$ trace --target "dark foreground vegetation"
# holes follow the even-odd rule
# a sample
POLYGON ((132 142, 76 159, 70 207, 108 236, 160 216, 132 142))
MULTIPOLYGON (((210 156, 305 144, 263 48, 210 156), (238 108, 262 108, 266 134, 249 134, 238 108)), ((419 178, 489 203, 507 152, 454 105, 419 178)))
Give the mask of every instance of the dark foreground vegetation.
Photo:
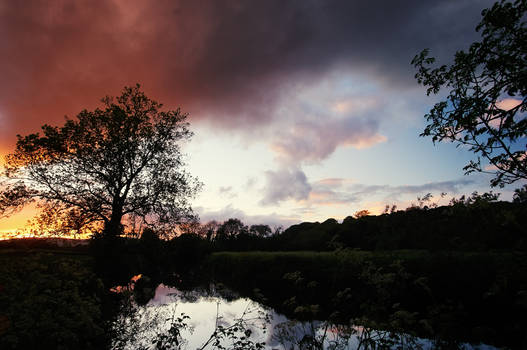
POLYGON ((208 260, 208 265, 214 276, 235 289, 272 306, 278 311, 296 319, 329 319, 337 323, 347 324, 351 321, 374 328, 406 333, 439 341, 446 348, 455 348, 460 342, 483 343, 520 348, 525 346, 525 332, 527 324, 523 315, 527 309, 527 270, 526 255, 522 253, 485 253, 408 251, 404 250, 375 252, 351 251, 346 250, 338 252, 233 252, 215 253, 208 260))
POLYGON ((526 329, 527 295, 526 204, 471 200, 439 208, 418 207, 377 216, 348 217, 341 224, 331 219, 321 223, 304 223, 270 235, 270 230, 254 230, 233 219, 202 235, 189 233, 164 241, 153 231, 146 231, 141 238, 92 239, 89 245, 59 247, 45 240, 17 240, 0 242, 0 345, 1 349, 44 348, 107 348, 113 336, 109 326, 117 314, 120 296, 110 291, 113 286, 126 284, 132 275, 144 275, 134 293, 138 302, 147 303, 159 282, 185 289, 216 281, 269 306, 291 318, 303 320, 323 319, 342 324, 354 323, 434 339, 438 348, 455 348, 463 342, 484 343, 518 349, 527 347, 526 329))
POLYGON ((0 256, 0 345, 1 349, 48 349, 103 348, 106 342, 104 324, 104 303, 106 291, 102 282, 96 275, 91 267, 92 263, 89 256, 57 251, 53 253, 25 251, 21 248, 20 251, 2 252, 0 256))

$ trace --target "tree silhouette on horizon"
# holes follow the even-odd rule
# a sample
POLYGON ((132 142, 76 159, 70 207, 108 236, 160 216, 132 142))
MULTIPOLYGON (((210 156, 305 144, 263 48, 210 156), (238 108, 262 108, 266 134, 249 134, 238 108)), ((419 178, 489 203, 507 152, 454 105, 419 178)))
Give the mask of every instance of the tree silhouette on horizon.
POLYGON ((6 216, 21 209, 34 201, 41 212, 35 221, 40 228, 52 226, 55 232, 66 234, 81 232, 102 232, 104 236, 119 236, 125 228, 140 230, 145 227, 154 227, 159 231, 172 231, 177 224, 194 220, 195 216, 189 202, 201 187, 200 182, 185 171, 181 142, 191 139, 187 115, 178 110, 161 111, 162 104, 148 98, 138 84, 133 87, 125 87, 121 95, 115 98, 108 96, 102 99, 103 107, 91 111, 83 110, 73 119, 66 118, 64 126, 42 125, 42 132, 18 137, 15 151, 7 156, 2 178, 2 189, 0 193, 0 215, 6 216))

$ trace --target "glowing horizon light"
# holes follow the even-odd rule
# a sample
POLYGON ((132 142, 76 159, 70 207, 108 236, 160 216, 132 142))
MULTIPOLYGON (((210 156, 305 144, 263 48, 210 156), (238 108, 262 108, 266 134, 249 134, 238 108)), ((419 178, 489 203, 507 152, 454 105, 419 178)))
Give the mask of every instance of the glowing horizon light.
POLYGON ((47 238, 56 238, 72 240, 85 240, 90 238, 94 233, 75 234, 67 235, 61 235, 48 232, 44 232, 40 234, 36 234, 34 231, 24 230, 15 230, 17 231, 9 230, 0 230, 0 241, 5 240, 15 239, 38 238, 46 239, 47 238))

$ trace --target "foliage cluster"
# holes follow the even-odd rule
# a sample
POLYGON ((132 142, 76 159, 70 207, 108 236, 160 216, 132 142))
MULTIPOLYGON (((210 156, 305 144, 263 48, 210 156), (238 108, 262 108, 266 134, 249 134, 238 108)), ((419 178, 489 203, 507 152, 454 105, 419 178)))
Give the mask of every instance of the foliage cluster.
POLYGON ((102 299, 105 293, 102 282, 89 267, 90 263, 89 258, 74 256, 60 256, 49 254, 42 254, 17 256, 13 253, 1 253, 0 258, 0 349, 99 349, 104 347, 106 343, 104 331, 104 316, 102 306, 102 299))
POLYGON ((446 99, 435 104, 425 117, 428 123, 421 136, 431 136, 433 141, 450 141, 466 147, 478 157, 463 167, 467 174, 476 171, 496 174, 491 181, 491 186, 503 186, 527 178, 527 120, 526 116, 527 106, 527 1, 523 0, 510 1, 500 0, 491 7, 482 11, 482 19, 476 29, 481 33, 481 41, 473 43, 467 51, 457 51, 452 64, 434 67, 435 58, 429 56, 429 50, 425 49, 412 60, 412 64, 417 68, 416 80, 427 88, 427 94, 438 94, 442 89, 449 90, 446 99), (481 162, 482 157, 491 167, 481 162))
POLYGON ((432 254, 423 250, 371 252, 344 250, 339 252, 226 252, 214 253, 210 256, 207 269, 218 279, 251 297, 269 305, 293 319, 329 319, 341 324, 358 324, 435 339, 452 344, 462 341, 483 342, 520 348, 527 343, 523 330, 527 325, 522 315, 527 309, 527 300, 525 296, 527 289, 527 269, 525 254, 497 253, 440 252, 432 254))

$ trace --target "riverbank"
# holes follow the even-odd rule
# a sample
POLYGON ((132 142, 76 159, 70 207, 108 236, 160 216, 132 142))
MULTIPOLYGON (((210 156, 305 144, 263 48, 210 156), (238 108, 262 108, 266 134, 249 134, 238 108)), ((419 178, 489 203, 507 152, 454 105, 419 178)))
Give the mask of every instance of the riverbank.
POLYGON ((527 323, 524 317, 527 307, 527 255, 523 253, 505 252, 430 252, 422 250, 382 251, 363 251, 345 250, 334 252, 222 252, 212 254, 207 261, 205 271, 210 271, 216 279, 225 283, 229 286, 269 305, 292 318, 309 319, 322 319, 333 318, 336 322, 348 323, 356 319, 362 323, 368 322, 377 328, 408 332, 414 335, 433 339, 438 338, 452 342, 488 343, 493 345, 520 348, 525 347, 527 323))
POLYGON ((118 299, 109 289, 140 272, 149 277, 144 290, 153 290, 158 283, 192 289, 198 284, 207 284, 214 281, 273 308, 293 319, 307 320, 321 319, 343 324, 353 323, 442 341, 452 347, 463 342, 484 343, 518 349, 525 348, 526 321, 523 316, 527 310, 527 255, 520 252, 468 252, 412 250, 368 251, 346 249, 332 252, 217 252, 202 255, 187 251, 185 255, 180 252, 190 247, 161 244, 153 248, 145 249, 141 242, 132 241, 120 246, 111 259, 97 261, 87 247, 52 247, 35 243, 0 248, 0 348, 31 348, 41 343, 52 348, 104 348, 108 343, 107 325, 118 310, 118 299), (113 270, 121 273, 113 280, 105 272, 103 263, 113 263, 113 270), (186 264, 181 263, 181 256, 189 256, 186 264))

